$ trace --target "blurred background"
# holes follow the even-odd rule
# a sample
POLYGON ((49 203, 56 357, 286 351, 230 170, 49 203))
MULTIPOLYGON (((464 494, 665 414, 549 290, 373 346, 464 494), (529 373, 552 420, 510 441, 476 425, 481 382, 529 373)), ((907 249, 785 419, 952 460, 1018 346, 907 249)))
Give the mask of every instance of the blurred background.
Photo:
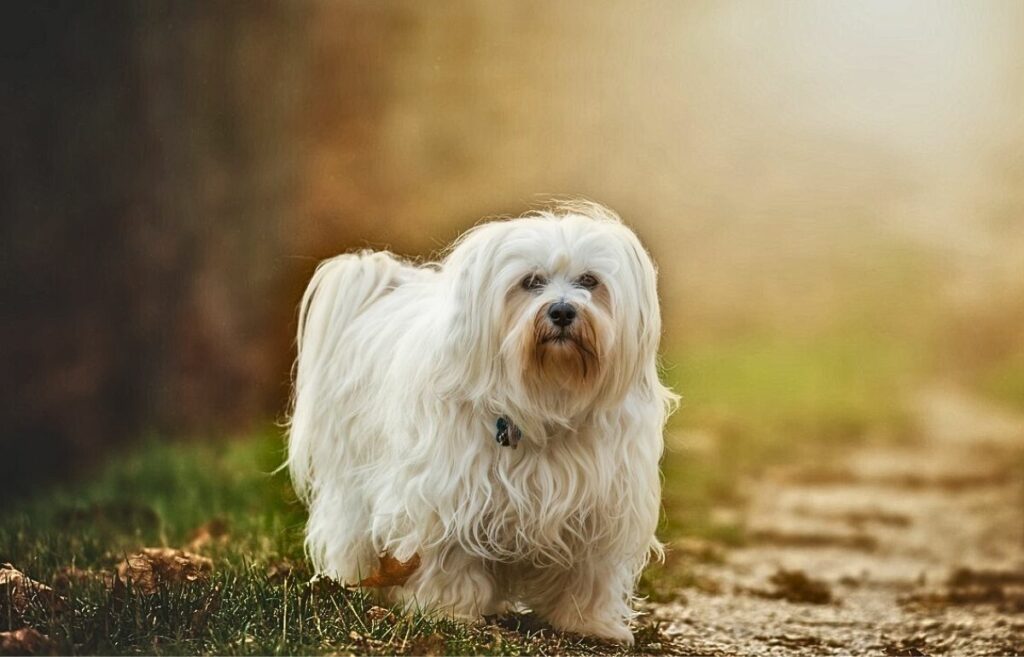
MULTIPOLYGON (((867 0, 856 2, 513 2, 314 1, 181 2, 25 2, 0 8, 0 135, 0 216, 1 494, 19 494, 86 471, 113 451, 149 436, 206 441, 249 432, 285 415, 297 301, 317 259, 356 247, 388 247, 401 254, 427 256, 483 217, 522 213, 552 196, 583 196, 608 204, 636 229, 660 265, 666 376, 685 397, 670 434, 669 449, 695 447, 706 465, 786 445, 853 440, 869 432, 902 430, 900 396, 931 380, 953 380, 993 399, 1024 405, 1024 3, 867 0)), ((690 466, 670 454, 667 475, 690 466)))

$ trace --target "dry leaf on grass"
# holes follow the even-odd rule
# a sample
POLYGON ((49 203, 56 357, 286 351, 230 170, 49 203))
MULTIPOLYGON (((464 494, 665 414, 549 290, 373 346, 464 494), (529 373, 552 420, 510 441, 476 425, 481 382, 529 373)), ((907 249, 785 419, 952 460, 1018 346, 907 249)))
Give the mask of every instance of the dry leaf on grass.
POLYGON ((366 618, 372 622, 380 622, 385 621, 393 624, 397 620, 394 614, 388 609, 378 606, 372 606, 366 610, 366 618))
POLYGON ((31 579, 8 563, 0 565, 0 605, 6 606, 8 602, 13 612, 20 616, 26 612, 34 599, 38 599, 51 610, 59 610, 65 607, 66 601, 57 594, 51 587, 31 579))
POLYGON ((387 587, 404 585, 409 578, 420 566, 420 558, 418 554, 414 554, 408 561, 403 562, 384 552, 379 558, 379 564, 377 570, 358 584, 362 587, 387 587))
POLYGON ((222 544, 227 542, 229 531, 229 525, 226 519, 218 517, 210 520, 194 530, 189 539, 187 547, 189 551, 196 552, 214 542, 222 544))
POLYGON ((141 552, 128 556, 117 568, 118 581, 126 584, 130 582, 135 590, 148 595, 156 592, 161 585, 191 582, 206 578, 212 570, 213 565, 210 559, 191 553, 170 548, 144 548, 141 552))
POLYGON ((24 628, 13 631, 0 632, 0 655, 31 655, 56 654, 56 646, 50 638, 31 628, 24 628))

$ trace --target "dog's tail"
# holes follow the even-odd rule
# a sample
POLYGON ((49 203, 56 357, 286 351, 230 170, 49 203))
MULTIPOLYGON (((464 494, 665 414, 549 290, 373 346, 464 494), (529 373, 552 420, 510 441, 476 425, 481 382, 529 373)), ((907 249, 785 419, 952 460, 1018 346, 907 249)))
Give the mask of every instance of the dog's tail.
POLYGON ((293 373, 293 396, 289 430, 287 465, 296 491, 302 499, 307 499, 314 473, 314 463, 334 438, 331 425, 332 397, 339 373, 335 361, 344 333, 354 320, 378 299, 402 283, 410 269, 387 252, 366 252, 346 254, 323 261, 317 268, 303 295, 300 306, 297 336, 297 357, 293 373))

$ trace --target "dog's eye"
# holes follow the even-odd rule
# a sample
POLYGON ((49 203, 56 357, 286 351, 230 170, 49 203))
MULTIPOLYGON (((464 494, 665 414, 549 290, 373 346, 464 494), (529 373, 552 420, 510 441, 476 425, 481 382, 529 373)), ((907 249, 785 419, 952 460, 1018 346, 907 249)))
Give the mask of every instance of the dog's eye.
POLYGON ((598 279, 593 275, 588 273, 579 277, 574 283, 578 286, 589 290, 595 288, 599 283, 598 279))
POLYGON ((521 285, 525 290, 534 291, 541 289, 547 282, 545 278, 536 274, 532 274, 522 280, 521 285))

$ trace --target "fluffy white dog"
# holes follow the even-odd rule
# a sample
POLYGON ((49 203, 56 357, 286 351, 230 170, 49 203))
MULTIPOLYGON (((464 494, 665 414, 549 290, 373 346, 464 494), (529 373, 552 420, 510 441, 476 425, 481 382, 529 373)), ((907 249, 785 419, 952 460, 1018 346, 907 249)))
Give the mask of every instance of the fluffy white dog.
POLYGON ((677 397, 659 382, 656 363, 661 326, 654 265, 635 235, 610 211, 596 204, 574 203, 515 219, 481 224, 463 235, 440 262, 417 267, 383 252, 342 255, 321 263, 302 299, 288 463, 295 488, 309 506, 307 548, 317 571, 348 583, 381 586, 385 598, 471 619, 527 606, 558 629, 629 643, 634 586, 649 557, 662 549, 654 534, 660 510, 659 460, 663 449, 662 427, 677 397))

